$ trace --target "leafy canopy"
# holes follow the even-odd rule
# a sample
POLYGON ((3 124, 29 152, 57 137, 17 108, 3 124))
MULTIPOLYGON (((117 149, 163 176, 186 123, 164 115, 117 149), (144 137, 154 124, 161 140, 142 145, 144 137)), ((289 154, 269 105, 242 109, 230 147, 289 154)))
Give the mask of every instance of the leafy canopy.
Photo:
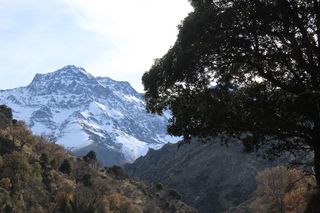
POLYGON ((146 92, 147 109, 152 112, 161 114, 163 110, 168 109, 172 110, 173 116, 168 127, 169 133, 187 138, 194 136, 202 137, 222 135, 242 136, 245 132, 254 142, 261 141, 270 145, 276 151, 303 149, 310 147, 314 148, 319 146, 320 122, 319 91, 320 71, 320 49, 319 45, 320 29, 320 2, 316 0, 303 1, 299 0, 234 0, 230 1, 222 0, 191 0, 194 9, 179 27, 179 34, 175 44, 162 58, 157 59, 149 71, 144 74, 143 81, 146 92), (279 143, 272 143, 275 139, 279 143))

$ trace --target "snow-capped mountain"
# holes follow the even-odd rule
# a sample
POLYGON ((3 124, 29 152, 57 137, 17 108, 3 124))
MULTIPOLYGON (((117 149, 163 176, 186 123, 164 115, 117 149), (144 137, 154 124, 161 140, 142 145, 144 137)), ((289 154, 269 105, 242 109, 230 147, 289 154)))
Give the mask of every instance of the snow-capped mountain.
POLYGON ((48 136, 54 141, 77 154, 84 154, 88 151, 95 150, 99 159, 106 165, 119 164, 126 162, 130 162, 142 155, 146 154, 149 148, 159 148, 168 142, 173 142, 178 140, 167 135, 166 130, 168 115, 164 116, 158 116, 146 113, 143 97, 136 91, 132 88, 128 82, 115 81, 107 77, 94 77, 81 68, 70 65, 51 73, 45 74, 37 74, 29 86, 8 90, 0 90, 0 102, 9 106, 13 109, 14 118, 25 121, 35 133, 48 136))

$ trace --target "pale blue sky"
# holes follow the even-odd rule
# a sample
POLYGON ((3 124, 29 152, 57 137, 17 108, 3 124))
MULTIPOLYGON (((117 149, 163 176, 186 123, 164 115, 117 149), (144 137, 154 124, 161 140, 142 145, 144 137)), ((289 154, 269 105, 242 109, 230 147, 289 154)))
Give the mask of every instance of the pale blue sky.
POLYGON ((161 57, 174 43, 177 33, 177 26, 180 22, 192 9, 187 0, 80 0, 0 0, 0 89, 7 89, 26 85, 30 83, 35 74, 51 72, 69 64, 83 67, 90 73, 96 76, 108 76, 116 80, 125 80, 130 82, 138 91, 142 92, 141 76, 152 64, 154 58, 161 57))

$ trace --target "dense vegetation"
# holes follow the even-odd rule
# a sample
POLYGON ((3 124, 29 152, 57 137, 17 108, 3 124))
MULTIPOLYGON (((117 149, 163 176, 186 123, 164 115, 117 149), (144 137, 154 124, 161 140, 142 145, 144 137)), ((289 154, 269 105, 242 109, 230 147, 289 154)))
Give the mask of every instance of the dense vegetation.
POLYGON ((36 136, 21 122, 16 121, 12 121, 12 113, 10 109, 4 106, 0 106, 0 212, 17 213, 23 212, 38 213, 62 212, 67 213, 75 212, 79 213, 102 212, 193 212, 195 211, 183 203, 179 201, 179 197, 164 189, 159 190, 154 186, 148 186, 143 183, 128 179, 124 171, 119 167, 101 168, 98 163, 94 152, 90 152, 82 158, 78 158, 68 153, 61 147, 53 143, 42 137, 36 136))
POLYGON ((267 213, 270 212, 302 213, 306 212, 310 213, 319 212, 319 204, 317 200, 319 199, 318 193, 315 186, 316 184, 314 177, 307 175, 303 170, 281 166, 271 168, 261 171, 257 177, 258 186, 256 190, 256 195, 252 202, 248 205, 251 212, 267 213))
POLYGON ((147 107, 151 112, 160 113, 167 108, 171 109, 174 115, 167 130, 174 135, 183 135, 186 141, 194 135, 203 139, 214 136, 231 136, 239 138, 252 150, 264 146, 268 148, 267 155, 281 155, 286 151, 294 152, 298 150, 314 152, 314 169, 317 182, 320 187, 320 49, 319 41, 320 35, 320 0, 189 0, 195 9, 182 23, 176 43, 162 59, 157 59, 152 67, 143 77, 146 94, 147 107))

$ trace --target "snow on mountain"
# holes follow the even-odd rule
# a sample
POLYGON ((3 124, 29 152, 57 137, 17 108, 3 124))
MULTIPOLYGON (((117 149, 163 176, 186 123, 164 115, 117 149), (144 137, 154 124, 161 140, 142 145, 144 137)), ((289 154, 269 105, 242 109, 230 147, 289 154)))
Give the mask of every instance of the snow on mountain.
POLYGON ((106 165, 117 164, 127 162, 131 162, 140 156, 146 154, 149 148, 161 148, 165 143, 178 141, 177 139, 167 135, 166 129, 169 113, 164 116, 160 116, 148 114, 145 109, 145 104, 142 96, 130 86, 128 82, 115 81, 107 77, 94 77, 81 68, 69 65, 58 70, 47 74, 37 74, 28 86, 9 90, 0 90, 0 102, 9 106, 13 109, 14 118, 25 121, 35 133, 47 136, 57 143, 78 154, 82 154, 91 149, 96 151, 99 159, 106 165))

